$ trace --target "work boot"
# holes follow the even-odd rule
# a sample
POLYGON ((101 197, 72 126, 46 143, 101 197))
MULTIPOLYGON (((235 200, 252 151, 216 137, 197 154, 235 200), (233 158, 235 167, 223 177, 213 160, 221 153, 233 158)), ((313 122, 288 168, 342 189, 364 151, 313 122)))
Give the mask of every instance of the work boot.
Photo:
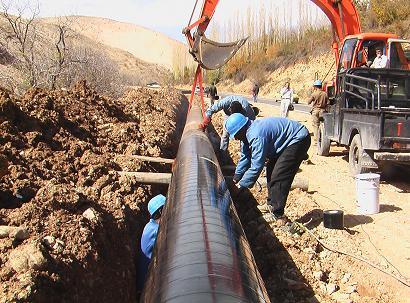
POLYGON ((263 219, 272 227, 281 227, 290 223, 290 220, 284 215, 278 215, 274 214, 272 210, 272 206, 266 203, 267 204, 260 205, 256 207, 261 211, 263 219))

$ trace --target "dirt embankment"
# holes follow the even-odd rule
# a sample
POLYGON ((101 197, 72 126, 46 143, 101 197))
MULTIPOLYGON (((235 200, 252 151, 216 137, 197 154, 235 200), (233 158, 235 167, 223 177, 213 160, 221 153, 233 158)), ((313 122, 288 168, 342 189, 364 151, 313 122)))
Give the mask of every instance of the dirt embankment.
MULTIPOLYGON (((334 55, 330 52, 317 57, 312 57, 296 62, 292 66, 286 67, 281 67, 270 73, 266 74, 267 81, 260 88, 259 96, 276 99, 280 100, 280 91, 283 87, 285 82, 290 81, 292 87, 294 91, 300 98, 299 102, 304 103, 311 93, 313 83, 316 78, 326 81, 332 80, 335 70, 334 55)), ((252 79, 246 79, 240 83, 236 83, 230 80, 218 84, 218 90, 221 92, 231 92, 237 94, 244 94, 249 95, 253 84, 252 79)))
POLYGON ((0 90, 0 212, 0 302, 130 302, 136 299, 136 265, 135 260, 139 237, 148 218, 146 207, 147 199, 160 192, 165 192, 166 188, 139 185, 131 180, 117 175, 114 170, 147 171, 162 171, 166 169, 163 165, 142 163, 126 157, 133 154, 170 157, 175 155, 180 132, 175 124, 186 105, 185 98, 174 90, 163 90, 157 91, 142 89, 132 91, 125 97, 116 101, 107 99, 88 89, 84 81, 69 91, 62 90, 49 92, 37 89, 30 90, 20 99, 16 99, 6 91, 0 90))

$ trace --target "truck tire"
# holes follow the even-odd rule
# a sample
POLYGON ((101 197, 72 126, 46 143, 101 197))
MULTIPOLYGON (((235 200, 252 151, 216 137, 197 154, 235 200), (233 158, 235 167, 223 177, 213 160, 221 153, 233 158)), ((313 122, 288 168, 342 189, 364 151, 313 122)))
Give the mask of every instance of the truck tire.
POLYGON ((321 123, 318 130, 318 135, 317 150, 317 154, 321 156, 328 156, 329 154, 331 142, 329 138, 324 134, 324 125, 325 124, 321 123))
POLYGON ((350 145, 349 152, 349 164, 350 170, 352 175, 355 176, 358 174, 366 173, 371 172, 371 169, 363 166, 363 155, 365 152, 363 149, 360 135, 356 134, 353 138, 350 145))

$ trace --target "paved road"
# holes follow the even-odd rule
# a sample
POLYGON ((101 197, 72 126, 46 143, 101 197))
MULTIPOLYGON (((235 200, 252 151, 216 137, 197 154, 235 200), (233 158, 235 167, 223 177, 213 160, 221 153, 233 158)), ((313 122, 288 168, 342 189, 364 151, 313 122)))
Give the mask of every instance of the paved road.
MULTIPOLYGON (((260 99, 259 97, 256 104, 253 105, 257 106, 257 103, 260 103, 268 104, 279 107, 280 106, 280 102, 276 102, 275 99, 263 98, 261 97, 260 99)), ((294 107, 295 111, 301 112, 304 113, 310 113, 311 108, 309 105, 303 104, 294 104, 294 107)), ((220 98, 222 98, 229 95, 233 95, 232 94, 226 93, 221 93, 220 96, 220 98)), ((249 96, 243 95, 243 97, 250 99, 252 98, 249 96)))
MULTIPOLYGON (((304 113, 310 113, 311 108, 309 105, 303 104, 294 104, 295 111, 301 112, 304 113)), ((258 102, 260 103, 268 104, 279 107, 280 106, 280 102, 276 102, 275 99, 264 98, 260 97, 262 98, 259 98, 257 103, 254 105, 258 106, 257 105, 258 102)), ((226 93, 219 93, 220 99, 229 95, 238 95, 240 94, 226 93)), ((191 92, 188 90, 181 90, 181 92, 185 94, 189 94, 191 92)), ((251 100, 251 96, 249 95, 241 95, 244 97, 250 100, 251 100)))

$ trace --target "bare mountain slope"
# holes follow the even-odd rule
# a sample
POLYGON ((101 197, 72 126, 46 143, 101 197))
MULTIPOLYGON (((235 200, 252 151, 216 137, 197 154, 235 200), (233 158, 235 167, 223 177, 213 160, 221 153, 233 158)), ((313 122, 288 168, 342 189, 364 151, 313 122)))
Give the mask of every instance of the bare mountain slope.
MULTIPOLYGON (((79 24, 65 17, 50 19, 37 19, 34 26, 30 27, 27 37, 29 42, 33 43, 33 47, 26 47, 25 55, 22 53, 20 45, 4 16, 0 18, 0 86, 17 93, 23 93, 29 86, 44 87, 54 87, 58 88, 70 86, 77 81, 85 79, 89 82, 91 86, 105 94, 114 95, 120 95, 129 86, 142 85, 155 81, 165 84, 172 76, 170 70, 163 65, 146 62, 126 50, 104 44, 78 32, 79 24), (59 54, 56 45, 59 40, 59 30, 63 26, 65 30, 65 45, 66 49, 63 53, 59 54), (51 83, 54 74, 57 78, 55 85, 51 83), (59 69, 59 55, 64 57, 59 69)), ((90 27, 82 23, 86 28, 90 27)))
MULTIPOLYGON (((124 50, 130 53, 141 60, 151 63, 158 64, 172 70, 177 66, 184 65, 192 60, 188 57, 187 47, 182 43, 172 39, 161 33, 153 31, 137 25, 98 17, 76 16, 67 17, 71 22, 74 29, 80 33, 96 41, 112 47, 124 50)), ((57 20, 54 18, 45 18, 46 22, 54 23, 57 20)))

